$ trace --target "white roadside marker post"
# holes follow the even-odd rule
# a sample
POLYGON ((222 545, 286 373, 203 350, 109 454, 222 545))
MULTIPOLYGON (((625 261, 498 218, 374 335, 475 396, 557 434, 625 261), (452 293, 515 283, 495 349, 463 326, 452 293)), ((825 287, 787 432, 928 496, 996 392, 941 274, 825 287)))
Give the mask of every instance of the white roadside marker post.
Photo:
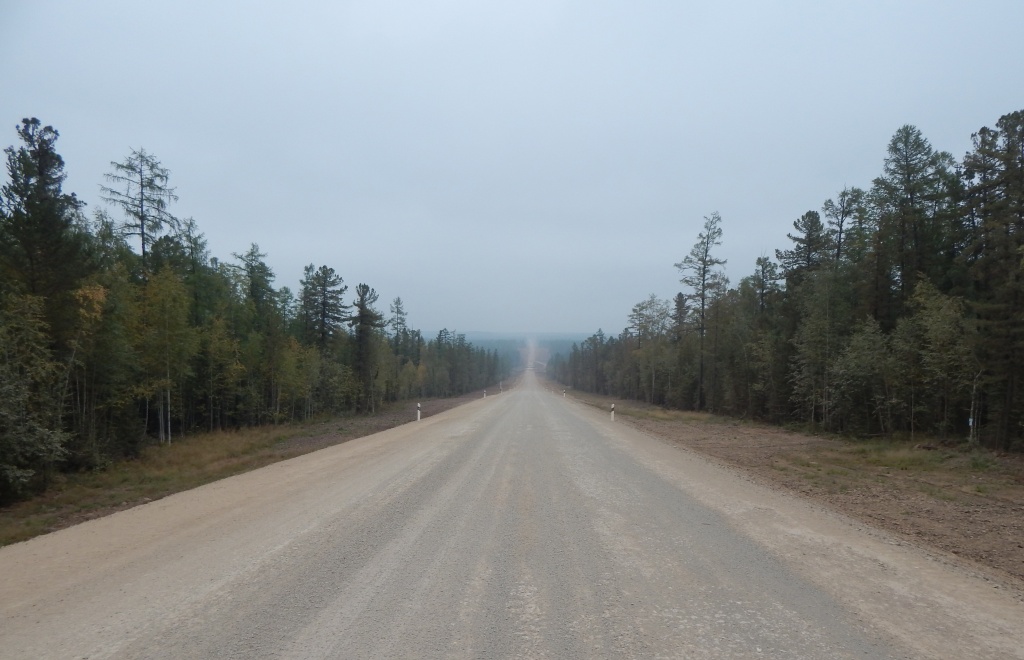
POLYGON ((486 398, 487 394, 486 388, 484 391, 483 389, 483 398, 486 398))
POLYGON ((567 390, 563 389, 563 398, 566 398, 566 391, 567 390))
POLYGON ((420 421, 421 417, 421 404, 417 403, 416 421, 420 421))
POLYGON ((612 422, 614 422, 615 418, 615 405, 613 402, 611 405, 611 410, 610 417, 612 422))

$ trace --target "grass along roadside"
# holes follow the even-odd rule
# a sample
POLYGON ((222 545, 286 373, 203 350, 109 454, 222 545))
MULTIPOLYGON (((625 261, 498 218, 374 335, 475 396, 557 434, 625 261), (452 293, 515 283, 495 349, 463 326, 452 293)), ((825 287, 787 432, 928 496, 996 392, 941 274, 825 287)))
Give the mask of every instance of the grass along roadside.
MULTIPOLYGON (((0 508, 0 546, 11 544, 137 505, 349 440, 389 429, 415 419, 416 402, 404 402, 386 406, 375 415, 343 417, 312 423, 262 427, 185 436, 169 446, 148 446, 138 459, 114 463, 105 469, 88 472, 58 475, 48 490, 39 496, 0 508)), ((480 397, 476 392, 464 397, 422 400, 423 417, 427 417, 480 397)))
MULTIPOLYGON (((962 446, 946 446, 935 440, 852 439, 804 434, 776 427, 698 413, 672 410, 569 390, 569 397, 606 411, 616 403, 616 419, 739 468, 763 482, 794 492, 917 543, 963 557, 995 571, 1024 588, 1024 456, 1001 454, 982 449, 969 450, 962 446)), ((548 387, 560 392, 560 387, 548 382, 548 387)))

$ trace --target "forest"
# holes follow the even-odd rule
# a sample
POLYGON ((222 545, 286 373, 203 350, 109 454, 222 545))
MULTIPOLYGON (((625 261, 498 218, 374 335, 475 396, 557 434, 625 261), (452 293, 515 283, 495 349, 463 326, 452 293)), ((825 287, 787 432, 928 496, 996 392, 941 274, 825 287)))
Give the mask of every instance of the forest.
POLYGON ((371 413, 384 403, 419 397, 448 397, 487 387, 508 376, 517 352, 475 347, 464 335, 444 330, 429 339, 409 325, 403 301, 395 297, 384 314, 374 288, 360 282, 351 293, 340 274, 327 265, 307 265, 297 293, 275 285, 275 275, 257 244, 224 261, 210 255, 196 221, 172 214, 177 197, 168 169, 152 154, 140 148, 112 165, 101 190, 105 204, 88 216, 78 196, 64 190, 65 164, 57 149, 58 131, 31 117, 17 126, 18 143, 5 149, 7 179, 0 190, 0 504, 42 490, 56 472, 95 469, 138 454, 149 443, 170 443, 181 434, 303 420, 333 415, 371 413))
POLYGON ((757 259, 751 272, 731 287, 719 251, 729 225, 717 212, 707 216, 692 249, 676 265, 683 290, 670 301, 653 295, 632 306, 626 327, 615 337, 598 332, 548 361, 548 374, 570 387, 674 408, 701 411, 854 436, 923 436, 1007 451, 1024 449, 1024 191, 1024 110, 1002 116, 993 128, 983 127, 972 135, 971 149, 959 160, 934 148, 916 127, 907 124, 895 132, 886 149, 881 174, 865 187, 847 187, 797 218, 781 249, 757 259))

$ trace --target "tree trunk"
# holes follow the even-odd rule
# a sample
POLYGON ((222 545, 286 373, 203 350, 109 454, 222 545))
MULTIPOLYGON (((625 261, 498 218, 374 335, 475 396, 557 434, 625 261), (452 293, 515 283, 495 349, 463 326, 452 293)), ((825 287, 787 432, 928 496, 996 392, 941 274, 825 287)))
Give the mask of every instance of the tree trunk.
POLYGON ((164 414, 164 406, 162 393, 158 393, 157 398, 158 433, 158 439, 161 444, 163 444, 165 439, 164 414))

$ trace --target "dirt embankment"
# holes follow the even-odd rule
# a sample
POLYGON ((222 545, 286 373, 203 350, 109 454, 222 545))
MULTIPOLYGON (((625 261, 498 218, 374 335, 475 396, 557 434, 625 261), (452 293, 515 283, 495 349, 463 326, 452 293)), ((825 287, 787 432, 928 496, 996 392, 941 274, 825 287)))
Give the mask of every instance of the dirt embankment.
MULTIPOLYGON (((1024 457, 943 446, 937 443, 839 439, 792 432, 774 427, 678 411, 667 411, 634 402, 570 391, 568 396, 605 409, 616 402, 617 420, 743 469, 758 480, 797 493, 876 526, 901 535, 910 540, 973 561, 1020 586, 1024 586, 1024 457)), ((549 388, 561 391, 560 385, 549 384, 549 388)))

